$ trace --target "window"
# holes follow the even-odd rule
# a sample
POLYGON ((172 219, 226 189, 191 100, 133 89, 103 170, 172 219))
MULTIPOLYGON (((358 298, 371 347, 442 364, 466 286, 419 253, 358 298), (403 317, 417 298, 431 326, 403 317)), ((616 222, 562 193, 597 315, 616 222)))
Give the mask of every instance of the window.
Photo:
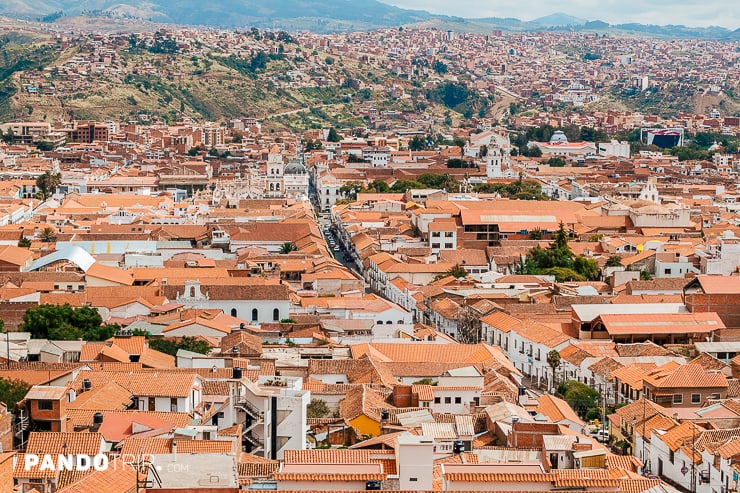
POLYGON ((275 308, 273 311, 273 321, 279 321, 280 319, 280 313, 278 308, 275 308))
POLYGON ((453 247, 453 243, 445 243, 445 248, 448 249, 452 249, 453 247))
POLYGON ((418 479, 415 477, 411 478, 409 478, 409 481, 412 482, 416 482, 418 479))
POLYGON ((683 395, 681 394, 674 394, 673 397, 673 404, 682 404, 683 402, 683 395))
POLYGON ((671 268, 666 268, 665 270, 665 274, 671 274, 671 268))
POLYGON ((440 404, 441 402, 441 398, 439 397, 435 397, 434 399, 434 403, 436 404, 440 404))
POLYGON ((461 397, 455 397, 455 404, 461 404, 462 402, 462 401, 461 397))
POLYGON ((255 322, 258 320, 258 310, 255 308, 253 308, 251 314, 251 319, 254 323, 255 322))
POLYGON ((717 355, 717 359, 718 359, 722 360, 727 359, 727 353, 725 352, 718 352, 717 355))
POLYGON ((432 237, 437 238, 441 237, 440 236, 440 232, 436 231, 434 232, 432 232, 432 237))
POLYGON ((452 402, 451 397, 445 397, 445 404, 451 404, 452 402))
POLYGON ((700 404, 701 402, 701 395, 699 394, 691 394, 691 403, 694 404, 700 404))
POLYGON ((46 410, 48 411, 53 410, 53 401, 49 400, 39 400, 38 403, 38 409, 41 410, 46 410))
POLYGON ((237 317, 237 310, 236 308, 232 308, 230 312, 230 313, 232 317, 237 317))
POLYGON ((178 408, 177 403, 177 398, 171 398, 170 401, 171 412, 177 412, 178 408))
POLYGON ((669 454, 669 459, 670 463, 674 463, 675 456, 674 451, 670 451, 669 454))
POLYGON ((433 249, 437 249, 440 248, 440 244, 438 243, 432 243, 432 247, 433 249))

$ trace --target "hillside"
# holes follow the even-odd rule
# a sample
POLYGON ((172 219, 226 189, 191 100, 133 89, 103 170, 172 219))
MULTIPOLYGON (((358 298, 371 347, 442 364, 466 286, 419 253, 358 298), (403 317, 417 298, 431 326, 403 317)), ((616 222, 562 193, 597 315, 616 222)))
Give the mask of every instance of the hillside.
POLYGON ((93 2, 86 0, 46 0, 41 2, 28 0, 13 0, 0 6, 0 14, 36 20, 47 15, 50 21, 61 15, 107 15, 136 18, 157 22, 225 27, 242 27, 246 26, 271 27, 276 23, 315 23, 323 19, 326 23, 346 26, 391 26, 421 21, 433 17, 427 12, 402 9, 374 0, 274 0, 267 2, 252 0, 224 0, 220 2, 203 2, 195 0, 104 0, 93 2))
MULTIPOLYGON (((161 52, 166 43, 145 46, 143 40, 138 44, 128 35, 119 35, 115 58, 106 66, 82 79, 77 76, 79 69, 75 61, 89 54, 92 45, 81 43, 61 48, 49 41, 23 44, 24 35, 13 34, 17 40, 0 49, 16 53, 5 67, 0 58, 0 120, 29 118, 51 121, 60 119, 139 120, 143 118, 174 122, 186 116, 198 121, 218 121, 240 117, 262 118, 271 125, 299 130, 332 126, 346 128, 366 125, 359 108, 370 105, 380 110, 411 111, 425 95, 417 92, 415 98, 392 98, 387 88, 397 81, 392 75, 376 67, 370 71, 352 57, 334 57, 316 50, 308 61, 290 36, 275 38, 274 47, 282 46, 286 53, 268 54, 271 41, 261 38, 259 44, 267 42, 268 51, 249 56, 227 55, 216 50, 200 48, 198 55, 161 52), (315 86, 314 79, 322 80, 325 87, 315 86)), ((441 103, 427 102, 428 113, 444 118, 441 103)), ((450 116, 457 121, 459 114, 452 109, 450 116)), ((459 111, 473 111, 462 105, 459 111)))

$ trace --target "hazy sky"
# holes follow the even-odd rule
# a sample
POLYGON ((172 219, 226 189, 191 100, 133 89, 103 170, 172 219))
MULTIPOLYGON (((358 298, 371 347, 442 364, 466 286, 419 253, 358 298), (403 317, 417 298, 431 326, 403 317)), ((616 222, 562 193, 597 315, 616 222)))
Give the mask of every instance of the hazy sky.
POLYGON ((430 12, 469 18, 484 17, 515 17, 525 21, 558 12, 589 20, 601 20, 611 23, 639 22, 645 24, 681 24, 694 27, 716 25, 734 29, 740 27, 740 5, 734 0, 681 0, 665 1, 643 0, 449 0, 380 0, 386 3, 405 8, 426 10, 430 12))

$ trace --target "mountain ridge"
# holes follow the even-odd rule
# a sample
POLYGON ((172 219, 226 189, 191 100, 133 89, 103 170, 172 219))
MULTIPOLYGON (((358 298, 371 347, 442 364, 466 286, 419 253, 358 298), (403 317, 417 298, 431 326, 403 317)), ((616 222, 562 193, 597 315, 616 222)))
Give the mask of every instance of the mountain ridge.
POLYGON ((597 20, 588 20, 558 12, 527 21, 515 18, 465 18, 435 14, 422 10, 411 10, 393 6, 378 0, 272 0, 268 3, 256 0, 223 0, 218 3, 203 3, 196 0, 102 0, 93 2, 87 0, 9 0, 0 7, 0 15, 23 19, 53 22, 62 17, 81 15, 110 17, 182 25, 234 28, 251 27, 298 30, 305 29, 316 32, 337 32, 429 23, 441 25, 476 26, 478 30, 493 29, 517 32, 549 30, 588 30, 634 33, 646 35, 719 39, 738 39, 738 31, 719 26, 705 27, 689 27, 681 25, 658 26, 635 23, 610 24, 597 20))

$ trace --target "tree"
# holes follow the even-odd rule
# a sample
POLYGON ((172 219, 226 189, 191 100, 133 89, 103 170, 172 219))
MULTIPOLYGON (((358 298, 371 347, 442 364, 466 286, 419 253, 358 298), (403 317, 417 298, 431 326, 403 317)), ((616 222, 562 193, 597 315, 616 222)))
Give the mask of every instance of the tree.
POLYGON ((396 193, 404 193, 410 189, 419 189, 426 188, 424 184, 414 180, 401 179, 394 182, 392 186, 390 187, 390 191, 396 193))
POLYGON ((468 273, 465 269, 458 264, 456 264, 445 273, 445 277, 448 276, 452 276, 456 278, 462 278, 467 277, 468 273))
POLYGON ((419 151, 423 150, 427 148, 427 144, 426 139, 420 136, 416 135, 411 140, 409 143, 409 151, 419 151))
POLYGON ((566 390, 564 394, 564 399, 580 416, 585 416, 589 409, 597 407, 600 395, 597 391, 580 382, 574 381, 567 381, 564 386, 566 390))
POLYGON ((297 246, 294 243, 290 242, 286 242, 281 245, 279 252, 281 254, 288 254, 292 252, 297 250, 297 246))
POLYGON ((606 267, 621 267, 622 265, 621 261, 621 257, 616 255, 611 255, 613 256, 610 256, 605 264, 606 267))
POLYGON ((43 228, 41 232, 41 241, 44 242, 52 242, 56 241, 56 232, 53 227, 48 227, 48 226, 43 228))
POLYGON ((339 135, 334 127, 331 127, 328 132, 327 141, 332 142, 340 142, 340 139, 341 140, 339 135))
POLYGON ((440 74, 444 74, 448 72, 448 66, 443 62, 439 60, 435 60, 435 61, 432 65, 433 70, 437 73, 440 74))
POLYGON ((543 234, 542 235, 542 230, 538 227, 536 227, 536 228, 530 231, 529 234, 529 239, 532 240, 542 240, 543 234))
POLYGON ((149 348, 157 351, 174 356, 177 352, 178 348, 177 343, 170 339, 152 339, 148 341, 149 348))
POLYGON ((37 195, 41 200, 45 200, 50 197, 55 190, 61 183, 61 174, 54 174, 48 171, 46 171, 36 179, 36 187, 38 191, 37 195))
POLYGON ((390 187, 384 180, 377 179, 369 184, 368 191, 373 191, 376 193, 386 193, 390 191, 390 187))
POLYGON ((23 238, 22 236, 18 243, 18 247, 25 248, 27 248, 31 246, 31 240, 27 238, 24 236, 23 238))
POLYGON ((590 259, 583 257, 576 257, 573 263, 574 265, 574 270, 579 274, 591 281, 597 280, 601 277, 601 272, 598 263, 595 259, 590 259))
POLYGON ((312 399, 307 407, 307 418, 323 418, 329 416, 331 412, 326 402, 320 399, 312 399))
POLYGON ((640 273, 640 280, 651 280, 652 278, 652 276, 649 271, 645 270, 642 270, 640 273))
POLYGON ((82 339, 92 341, 98 341, 107 339, 113 336, 117 327, 113 325, 103 325, 101 316, 97 310, 91 307, 84 306, 80 307, 72 307, 68 304, 62 305, 48 305, 44 304, 29 308, 24 314, 22 323, 18 326, 20 330, 30 332, 33 338, 39 339, 68 340, 82 339))
POLYGON ((550 350, 547 355, 547 364, 551 367, 552 371, 552 379, 553 387, 556 383, 556 369, 560 366, 561 362, 561 356, 557 350, 550 350))
POLYGON ((32 386, 24 381, 16 379, 8 379, 0 377, 0 402, 4 402, 8 406, 8 410, 11 414, 15 414, 17 410, 17 403, 22 401, 32 386))
POLYGON ((547 164, 551 167, 565 167, 566 163, 565 159, 561 157, 557 157, 555 156, 548 159, 547 164))
POLYGON ((192 337, 185 336, 179 341, 178 345, 178 349, 183 349, 185 350, 202 354, 207 354, 211 351, 211 347, 206 341, 202 340, 192 337))
POLYGON ((211 350, 211 346, 205 341, 192 337, 185 336, 181 340, 177 341, 170 339, 152 339, 148 341, 149 348, 174 356, 176 355, 177 351, 181 349, 202 354, 208 354, 211 350))

